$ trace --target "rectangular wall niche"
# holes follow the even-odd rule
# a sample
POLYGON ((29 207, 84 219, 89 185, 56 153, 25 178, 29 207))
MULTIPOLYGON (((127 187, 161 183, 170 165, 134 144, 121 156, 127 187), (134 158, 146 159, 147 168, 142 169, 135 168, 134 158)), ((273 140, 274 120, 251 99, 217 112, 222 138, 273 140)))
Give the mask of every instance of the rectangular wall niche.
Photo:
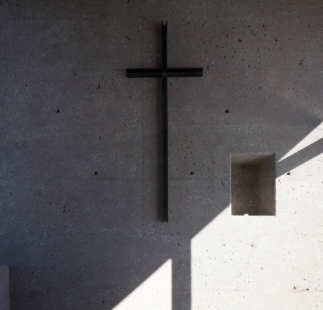
POLYGON ((275 200, 275 179, 276 175, 275 154, 271 153, 267 154, 231 154, 231 199, 232 215, 276 215, 275 200))

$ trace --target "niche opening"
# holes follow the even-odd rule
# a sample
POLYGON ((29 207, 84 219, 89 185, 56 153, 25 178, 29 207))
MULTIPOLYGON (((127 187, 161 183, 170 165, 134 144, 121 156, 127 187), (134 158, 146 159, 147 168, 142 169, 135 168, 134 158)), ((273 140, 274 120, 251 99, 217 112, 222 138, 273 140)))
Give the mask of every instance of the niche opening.
POLYGON ((275 199, 275 180, 276 176, 275 153, 266 153, 264 154, 231 154, 231 207, 232 215, 269 215, 273 216, 276 214, 275 199))

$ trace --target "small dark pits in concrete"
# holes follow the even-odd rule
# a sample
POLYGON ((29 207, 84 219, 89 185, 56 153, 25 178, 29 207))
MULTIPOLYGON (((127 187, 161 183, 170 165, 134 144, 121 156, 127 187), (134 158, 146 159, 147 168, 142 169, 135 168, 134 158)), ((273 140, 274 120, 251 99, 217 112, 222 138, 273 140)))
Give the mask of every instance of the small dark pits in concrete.
POLYGON ((60 111, 61 110, 57 109, 56 113, 59 113, 60 111))
POLYGON ((190 175, 193 175, 195 173, 192 171, 191 170, 190 175))
POLYGON ((94 174, 97 175, 98 173, 96 170, 94 174))
POLYGON ((228 109, 224 111, 226 112, 224 113, 229 113, 231 111, 228 109))
POLYGON ((287 175, 291 175, 290 171, 289 173, 288 171, 287 175))

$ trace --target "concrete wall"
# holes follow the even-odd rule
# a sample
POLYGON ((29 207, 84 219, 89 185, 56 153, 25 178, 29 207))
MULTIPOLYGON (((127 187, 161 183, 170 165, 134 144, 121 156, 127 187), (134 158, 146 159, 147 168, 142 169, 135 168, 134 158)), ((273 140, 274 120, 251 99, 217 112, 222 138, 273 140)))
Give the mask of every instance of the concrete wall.
POLYGON ((1 266, 0 269, 0 309, 4 310, 8 310, 10 309, 10 305, 9 288, 10 287, 9 280, 9 267, 7 266, 1 266))
POLYGON ((11 309, 248 309, 319 309, 323 307, 321 266, 323 249, 322 156, 323 143, 322 132, 323 7, 321 1, 192 1, 150 1, 146 0, 68 1, 1 1, 0 75, 1 79, 0 142, 0 263, 11 265, 11 309), (174 78, 169 80, 169 224, 159 222, 157 214, 157 132, 157 111, 159 84, 155 79, 126 79, 126 67, 154 67, 159 64, 160 20, 167 20, 169 28, 168 47, 170 67, 204 67, 203 78, 174 78), (230 153, 276 153, 276 216, 231 216, 230 205, 230 153))

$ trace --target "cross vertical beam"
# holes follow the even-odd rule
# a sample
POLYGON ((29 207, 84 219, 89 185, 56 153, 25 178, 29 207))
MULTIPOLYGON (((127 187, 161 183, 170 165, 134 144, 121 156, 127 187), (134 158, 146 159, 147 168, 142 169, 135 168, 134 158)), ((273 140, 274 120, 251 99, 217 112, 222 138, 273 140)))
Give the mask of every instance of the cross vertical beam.
POLYGON ((167 68, 167 23, 161 22, 162 30, 162 50, 161 48, 162 56, 162 68, 150 69, 152 68, 145 68, 127 69, 127 78, 144 78, 151 77, 162 78, 162 118, 161 122, 162 140, 162 152, 163 166, 161 178, 161 190, 163 194, 162 196, 163 214, 162 219, 164 222, 168 222, 168 88, 167 77, 201 77, 203 74, 203 68, 167 68))
MULTIPOLYGON (((163 207, 163 221, 168 222, 168 93, 167 74, 163 74, 162 81, 163 94, 162 98, 162 112, 163 110, 162 117, 162 135, 163 133, 162 141, 163 141, 162 145, 163 151, 162 176, 161 176, 163 199, 162 203, 163 207)), ((163 72, 166 72, 167 66, 167 21, 165 25, 162 21, 162 60, 163 72)))

